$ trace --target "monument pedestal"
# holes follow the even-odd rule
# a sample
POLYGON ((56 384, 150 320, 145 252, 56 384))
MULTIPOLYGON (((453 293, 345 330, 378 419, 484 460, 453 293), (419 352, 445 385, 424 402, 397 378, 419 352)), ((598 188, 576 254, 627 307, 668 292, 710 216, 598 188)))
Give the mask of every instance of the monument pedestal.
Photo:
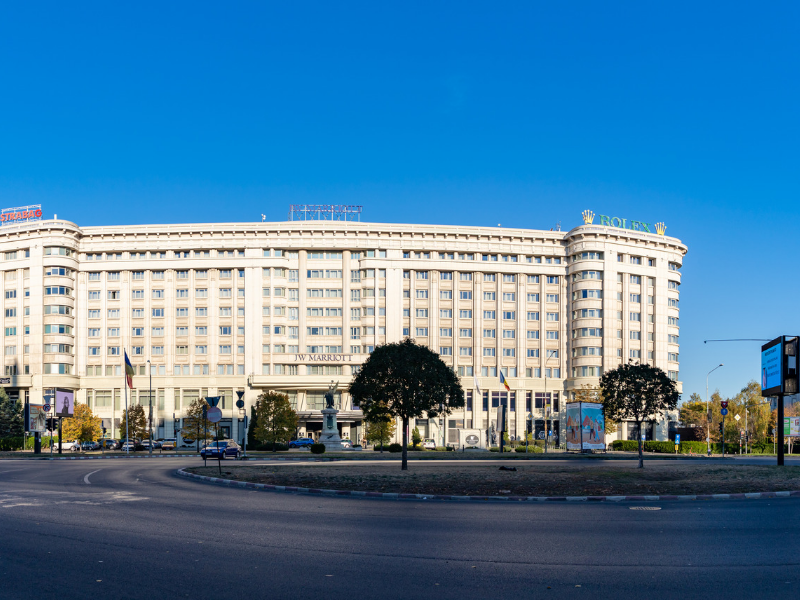
POLYGON ((334 408, 326 408, 321 411, 323 416, 323 428, 318 441, 326 446, 326 452, 343 450, 343 448, 337 425, 336 415, 338 414, 338 410, 334 408))

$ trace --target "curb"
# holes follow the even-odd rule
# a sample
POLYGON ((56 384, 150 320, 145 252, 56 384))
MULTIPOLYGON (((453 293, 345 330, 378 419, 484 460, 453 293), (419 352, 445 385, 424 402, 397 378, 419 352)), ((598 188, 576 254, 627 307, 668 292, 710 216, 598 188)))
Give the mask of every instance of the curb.
POLYGON ((424 500, 472 502, 619 502, 636 501, 640 502, 714 500, 783 498, 800 497, 800 491, 786 491, 724 494, 684 495, 647 495, 625 496, 550 496, 529 497, 521 496, 466 496, 356 491, 308 488, 254 483, 205 476, 187 472, 182 468, 175 473, 181 477, 218 485, 261 491, 281 492, 356 498, 373 498, 399 500, 424 500))
MULTIPOLYGON (((44 457, 36 459, 32 457, 26 460, 102 460, 125 459, 141 459, 172 458, 198 458, 202 461, 202 457, 196 454, 186 454, 184 455, 136 455, 126 456, 122 455, 110 456, 62 456, 44 457)), ((234 461, 237 462, 248 462, 261 460, 268 461, 312 461, 325 462, 338 461, 342 459, 331 457, 318 458, 296 457, 255 457, 249 458, 245 461, 234 461)), ((208 459, 213 461, 213 457, 208 459)))

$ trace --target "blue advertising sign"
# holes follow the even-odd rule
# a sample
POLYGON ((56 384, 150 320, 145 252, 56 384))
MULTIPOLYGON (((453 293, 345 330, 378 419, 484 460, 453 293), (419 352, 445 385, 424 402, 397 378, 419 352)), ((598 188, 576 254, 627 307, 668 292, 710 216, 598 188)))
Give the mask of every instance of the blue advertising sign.
POLYGON ((762 346, 761 359, 761 380, 762 396, 771 396, 783 393, 782 384, 782 338, 778 338, 762 346))
POLYGON ((675 437, 675 444, 679 444, 680 442, 680 434, 676 434, 675 437))

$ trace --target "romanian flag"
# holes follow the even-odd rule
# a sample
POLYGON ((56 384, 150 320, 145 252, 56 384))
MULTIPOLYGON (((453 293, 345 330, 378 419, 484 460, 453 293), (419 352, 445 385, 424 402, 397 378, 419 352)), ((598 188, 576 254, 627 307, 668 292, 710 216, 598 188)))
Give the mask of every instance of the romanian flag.
POLYGON ((505 387, 506 391, 510 391, 510 387, 505 377, 502 372, 501 370, 499 375, 501 384, 505 387))
POLYGON ((128 387, 132 389, 132 376, 136 373, 130 361, 126 351, 124 351, 125 367, 125 371, 126 379, 128 387))

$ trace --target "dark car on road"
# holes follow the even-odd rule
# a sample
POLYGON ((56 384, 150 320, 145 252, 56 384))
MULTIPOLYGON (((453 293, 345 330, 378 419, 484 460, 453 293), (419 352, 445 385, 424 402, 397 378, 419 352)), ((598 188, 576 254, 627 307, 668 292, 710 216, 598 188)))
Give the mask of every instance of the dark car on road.
POLYGON ((216 458, 218 457, 224 459, 228 457, 238 458, 240 452, 240 448, 238 444, 231 440, 224 440, 226 441, 212 442, 203 447, 200 451, 201 458, 216 458))
POLYGON ((290 441, 288 445, 289 448, 302 448, 311 446, 316 442, 311 438, 298 438, 300 439, 290 441))

